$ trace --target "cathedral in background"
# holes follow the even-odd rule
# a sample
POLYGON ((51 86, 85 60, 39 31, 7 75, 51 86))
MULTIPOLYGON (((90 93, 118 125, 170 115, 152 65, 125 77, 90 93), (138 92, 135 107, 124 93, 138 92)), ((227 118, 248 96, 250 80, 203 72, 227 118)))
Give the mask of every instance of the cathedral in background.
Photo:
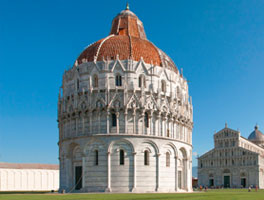
POLYGON ((64 73, 62 86, 58 101, 59 150, 60 168, 60 190, 71 192, 146 192, 160 191, 173 192, 192 191, 192 145, 193 107, 188 92, 188 86, 187 81, 179 71, 171 58, 147 39, 142 22, 128 7, 113 19, 110 34, 106 37, 88 46, 77 59, 73 67, 64 73))
POLYGON ((255 126, 255 130, 249 135, 248 139, 241 136, 239 131, 236 131, 229 128, 226 126, 224 129, 215 134, 214 135, 214 148, 200 157, 198 159, 198 184, 203 186, 214 187, 236 188, 253 186, 262 189, 264 188, 264 135, 259 131, 258 126, 255 126))

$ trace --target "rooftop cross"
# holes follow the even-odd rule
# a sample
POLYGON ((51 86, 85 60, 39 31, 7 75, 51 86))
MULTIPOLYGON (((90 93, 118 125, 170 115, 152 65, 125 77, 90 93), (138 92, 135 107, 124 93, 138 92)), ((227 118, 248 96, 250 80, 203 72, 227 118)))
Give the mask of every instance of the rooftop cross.
POLYGON ((126 10, 129 10, 129 3, 127 2, 126 6, 126 10))

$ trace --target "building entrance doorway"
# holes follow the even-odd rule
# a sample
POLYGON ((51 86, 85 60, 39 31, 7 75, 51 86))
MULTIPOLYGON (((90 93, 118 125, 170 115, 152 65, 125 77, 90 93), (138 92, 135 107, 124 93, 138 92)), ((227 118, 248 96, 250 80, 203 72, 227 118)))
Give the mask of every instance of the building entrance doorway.
POLYGON ((214 179, 209 179, 209 187, 213 187, 214 185, 214 179))
POLYGON ((241 185, 244 189, 246 186, 246 178, 241 178, 241 185))
POLYGON ((230 186, 230 176, 224 176, 224 186, 225 188, 229 188, 230 186))
POLYGON ((82 166, 76 166, 75 169, 75 188, 76 190, 80 190, 82 187, 82 166))

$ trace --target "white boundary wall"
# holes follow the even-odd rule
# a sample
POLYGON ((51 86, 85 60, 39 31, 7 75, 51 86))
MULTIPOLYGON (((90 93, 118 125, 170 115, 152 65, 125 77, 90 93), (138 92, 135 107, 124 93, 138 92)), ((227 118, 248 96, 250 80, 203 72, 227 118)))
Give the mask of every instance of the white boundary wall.
POLYGON ((0 167, 0 191, 41 191, 58 190, 59 188, 59 170, 43 169, 7 169, 5 168, 1 169, 0 167))

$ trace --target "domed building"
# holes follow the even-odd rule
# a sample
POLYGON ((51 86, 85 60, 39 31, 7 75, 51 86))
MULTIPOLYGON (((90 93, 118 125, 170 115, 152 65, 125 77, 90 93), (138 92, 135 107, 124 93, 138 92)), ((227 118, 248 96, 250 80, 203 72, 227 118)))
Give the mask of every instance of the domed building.
POLYGON ((264 139, 263 141, 264 135, 258 130, 258 126, 255 126, 255 130, 249 135, 248 139, 241 136, 240 132, 229 128, 228 128, 226 124, 225 128, 214 134, 214 148, 198 158, 198 184, 204 186, 213 187, 240 188, 242 187, 247 188, 250 186, 257 187, 264 190, 264 139))
POLYGON ((113 20, 110 35, 88 46, 77 59, 73 67, 65 72, 58 102, 59 151, 60 169, 60 189, 69 192, 165 192, 192 191, 192 143, 193 109, 188 92, 188 84, 170 57, 148 40, 147 40, 143 25, 136 15, 127 8, 118 14, 113 20))
POLYGON ((258 126, 256 124, 255 129, 250 135, 249 134, 248 140, 262 147, 264 147, 264 134, 258 130, 258 126))

